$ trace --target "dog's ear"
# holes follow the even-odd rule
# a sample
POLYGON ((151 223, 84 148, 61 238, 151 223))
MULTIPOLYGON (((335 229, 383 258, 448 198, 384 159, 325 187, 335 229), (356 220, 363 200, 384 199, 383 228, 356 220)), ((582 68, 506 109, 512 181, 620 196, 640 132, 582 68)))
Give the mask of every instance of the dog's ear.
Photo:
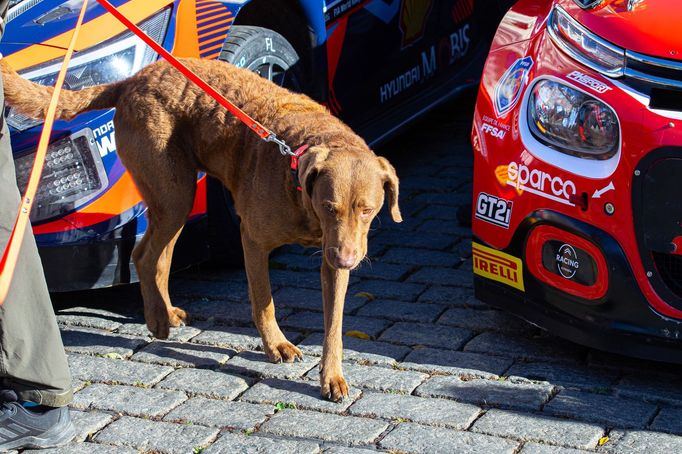
POLYGON ((399 182, 397 175, 393 166, 383 157, 377 157, 379 164, 383 171, 383 175, 384 189, 388 195, 389 207, 391 216, 394 222, 399 223, 403 220, 398 206, 399 182))
POLYGON ((298 173, 301 186, 308 199, 312 198, 312 193, 315 181, 321 169, 321 163, 328 157, 328 149, 317 146, 311 148, 299 158, 299 168, 298 173))

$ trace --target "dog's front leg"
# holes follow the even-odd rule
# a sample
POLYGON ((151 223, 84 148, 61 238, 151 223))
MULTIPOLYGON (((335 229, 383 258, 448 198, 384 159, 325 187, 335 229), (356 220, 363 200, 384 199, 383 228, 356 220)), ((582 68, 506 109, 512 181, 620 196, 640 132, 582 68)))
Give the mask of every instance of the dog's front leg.
POLYGON ((332 268, 323 259, 321 270, 321 276, 324 316, 325 332, 322 361, 320 367, 321 391, 322 397, 337 402, 348 396, 348 386, 343 376, 342 367, 342 323, 344 304, 349 278, 349 270, 336 270, 332 268))
POLYGON ((268 261, 269 251, 249 238, 243 231, 242 239, 244 254, 253 319, 262 339, 264 350, 270 360, 274 362, 292 362, 296 359, 302 359, 302 352, 285 338, 278 325, 275 316, 275 309, 272 297, 268 271, 268 261))

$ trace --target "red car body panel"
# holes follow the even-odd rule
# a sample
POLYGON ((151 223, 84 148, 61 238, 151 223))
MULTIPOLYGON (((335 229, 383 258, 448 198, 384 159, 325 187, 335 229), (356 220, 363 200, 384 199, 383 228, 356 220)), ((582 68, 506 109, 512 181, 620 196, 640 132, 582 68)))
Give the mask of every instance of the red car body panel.
MULTIPOLYGON (((648 96, 641 93, 626 80, 608 77, 578 62, 558 47, 547 32, 547 19, 554 6, 558 5, 594 34, 625 49, 660 58, 679 61, 680 33, 675 31, 682 16, 682 4, 675 1, 644 1, 628 12, 627 1, 608 1, 593 9, 582 9, 572 0, 542 1, 522 0, 511 9, 500 25, 484 69, 473 122, 472 141, 474 147, 473 224, 474 241, 503 253, 516 252, 523 263, 524 279, 538 281, 535 293, 509 289, 510 284, 500 275, 495 286, 479 269, 475 282, 486 288, 484 300, 491 300, 491 294, 503 294, 551 308, 564 326, 601 320, 602 326, 628 336, 645 331, 650 338, 677 339, 682 331, 682 308, 663 296, 653 282, 657 271, 646 267, 635 223, 640 205, 637 198, 639 169, 652 151, 682 145, 682 111, 657 109, 650 106, 648 96), (555 81, 596 98, 616 112, 620 131, 620 147, 615 156, 602 161, 570 156, 542 145, 529 130, 527 116, 527 103, 531 88, 543 79, 555 81), (553 238, 588 251, 596 274, 595 282, 585 286, 542 265, 542 247, 549 237, 533 234, 544 218, 542 213, 551 213, 572 223, 591 226, 614 240, 632 272, 626 276, 615 273, 611 258, 614 252, 584 230, 553 228, 553 238), (519 76, 519 100, 501 115, 498 104, 500 85, 505 85, 507 74, 524 59, 532 62, 524 77, 519 76), (642 299, 628 302, 615 298, 619 281, 633 280, 642 299), (489 217, 495 203, 503 207, 509 219, 489 217), (624 319, 611 314, 628 305, 636 305, 624 319), (653 319, 650 325, 633 314, 638 311, 653 319), (618 332, 620 324, 629 328, 618 332)), ((525 308, 518 310, 526 318, 543 326, 525 308)), ((575 334, 567 336, 587 344, 596 344, 575 334)), ((600 340, 599 347, 617 351, 600 340)))

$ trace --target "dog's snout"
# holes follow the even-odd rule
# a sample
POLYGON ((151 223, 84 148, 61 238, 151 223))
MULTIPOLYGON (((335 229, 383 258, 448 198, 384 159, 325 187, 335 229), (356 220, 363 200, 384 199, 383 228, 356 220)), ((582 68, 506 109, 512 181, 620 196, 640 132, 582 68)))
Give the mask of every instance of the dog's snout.
POLYGON ((327 258, 330 264, 334 266, 334 268, 341 269, 351 269, 356 265, 357 259, 357 251, 353 248, 345 246, 339 247, 327 248, 327 258))

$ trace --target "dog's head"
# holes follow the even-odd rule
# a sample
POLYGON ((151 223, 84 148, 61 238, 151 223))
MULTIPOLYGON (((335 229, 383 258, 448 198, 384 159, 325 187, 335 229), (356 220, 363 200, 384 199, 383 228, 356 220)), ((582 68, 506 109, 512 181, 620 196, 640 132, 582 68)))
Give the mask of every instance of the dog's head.
POLYGON ((403 222, 398 205, 399 182, 395 170, 386 159, 364 151, 350 151, 330 153, 327 149, 318 146, 313 148, 300 159, 299 177, 302 185, 305 206, 319 219, 323 233, 322 244, 325 260, 333 269, 352 269, 358 266, 367 253, 367 237, 370 225, 383 206, 385 193, 387 194, 391 217, 396 222, 403 222))

